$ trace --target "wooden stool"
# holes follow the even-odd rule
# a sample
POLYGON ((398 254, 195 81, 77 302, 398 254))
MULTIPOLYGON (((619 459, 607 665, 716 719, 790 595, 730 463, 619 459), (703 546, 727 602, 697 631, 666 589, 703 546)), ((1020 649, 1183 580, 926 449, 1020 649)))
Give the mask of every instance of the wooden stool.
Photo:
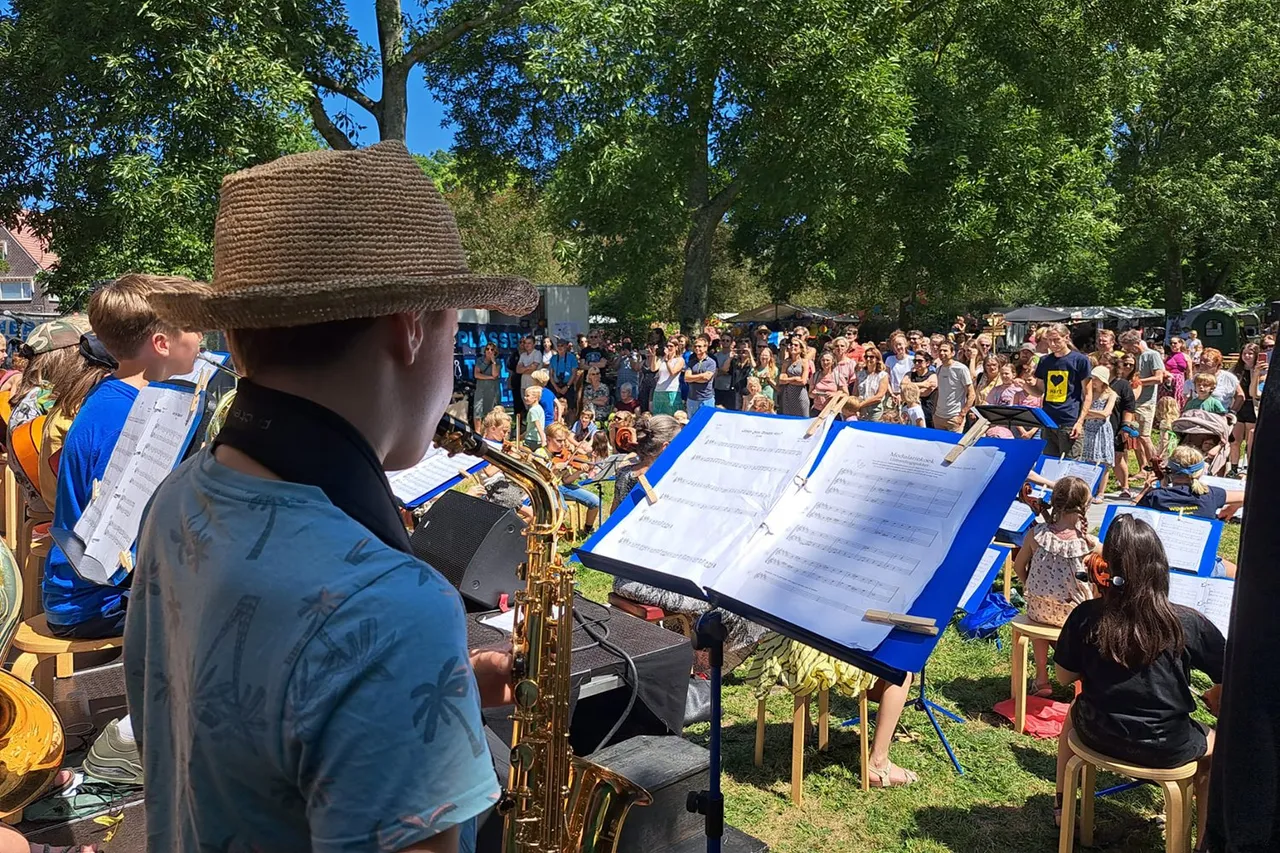
POLYGON ((1060 627, 1046 625, 1032 621, 1023 613, 1011 620, 1012 631, 1011 692, 1015 704, 1014 731, 1020 734, 1024 732, 1025 726, 1027 695, 1027 655, 1031 639, 1039 639, 1056 642, 1060 634, 1060 627))
POLYGON ((4 539, 10 550, 16 557, 18 539, 20 532, 20 526, 22 499, 13 471, 6 461, 3 472, 4 484, 4 539))
POLYGON ((1018 550, 1017 546, 1007 543, 994 541, 990 544, 994 547, 1004 549, 1006 553, 1002 571, 1003 589, 1003 594, 1007 602, 1011 600, 1014 554, 1018 550))
POLYGON ((74 654, 123 648, 123 637, 86 640, 59 638, 50 633, 44 613, 33 618, 25 621, 18 628, 11 647, 20 652, 13 661, 12 674, 32 684, 47 698, 52 696, 53 674, 62 679, 74 674, 74 654), (55 659, 55 673, 48 673, 49 666, 40 666, 51 657, 55 659))
MULTIPOLYGON (((791 799, 797 807, 803 803, 802 785, 804 765, 804 745, 809 722, 809 698, 796 695, 794 699, 792 726, 791 799)), ((860 721, 860 754, 863 773, 863 790, 869 790, 869 746, 866 691, 859 695, 860 721)), ((829 690, 822 689, 818 691, 818 751, 826 751, 829 746, 829 690)), ((763 764, 765 726, 767 711, 766 700, 762 699, 757 702, 756 734, 754 753, 754 765, 760 768, 763 764)))
POLYGON ((32 537, 25 552, 25 558, 21 564, 21 570, 23 581, 23 593, 22 618, 27 621, 43 612, 42 593, 42 583, 45 565, 53 543, 49 529, 50 523, 45 523, 34 528, 32 532, 32 537))
POLYGON ((1068 744, 1072 754, 1066 766, 1064 782, 1064 801, 1058 853, 1071 853, 1074 842, 1077 787, 1082 790, 1080 802, 1080 834, 1082 846, 1093 846, 1095 783, 1098 768, 1132 778, 1157 782, 1164 791, 1166 814, 1166 853, 1188 853, 1191 849, 1191 829, 1193 820, 1194 784, 1198 763, 1194 761, 1175 768, 1162 769, 1141 767, 1122 763, 1094 751, 1083 745, 1074 730, 1068 733, 1068 744))

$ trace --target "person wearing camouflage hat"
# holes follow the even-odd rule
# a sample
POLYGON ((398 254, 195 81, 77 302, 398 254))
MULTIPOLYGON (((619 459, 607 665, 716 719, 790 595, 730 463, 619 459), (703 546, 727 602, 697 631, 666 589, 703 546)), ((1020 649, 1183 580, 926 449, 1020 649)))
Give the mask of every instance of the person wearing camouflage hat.
POLYGON ((78 345, 83 334, 89 333, 91 329, 87 315, 78 313, 58 318, 36 326, 27 337, 22 346, 23 353, 29 360, 36 356, 57 350, 78 345))
MULTIPOLYGON (((50 390, 53 379, 60 375, 60 371, 79 360, 78 349, 82 335, 92 331, 86 314, 71 314, 36 326, 21 345, 20 352, 29 362, 16 389, 12 393, 10 399, 17 401, 7 423, 6 446, 10 446, 14 430, 42 415, 47 414, 56 400, 50 390)), ((31 512, 47 515, 52 511, 41 497, 37 486, 30 481, 21 465, 14 462, 11 467, 31 512)))

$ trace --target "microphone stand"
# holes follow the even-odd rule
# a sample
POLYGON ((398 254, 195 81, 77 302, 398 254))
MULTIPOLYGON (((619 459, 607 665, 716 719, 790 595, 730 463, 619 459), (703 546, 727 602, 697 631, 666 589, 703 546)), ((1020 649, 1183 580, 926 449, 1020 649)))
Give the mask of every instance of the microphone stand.
POLYGON ((709 747, 709 790, 688 792, 686 806, 687 812, 705 815, 704 827, 707 853, 721 853, 722 839, 724 831, 724 801, 721 789, 721 746, 723 645, 728 633, 722 622, 720 613, 713 610, 702 615, 696 624, 693 644, 695 649, 708 651, 710 660, 711 708, 709 747))

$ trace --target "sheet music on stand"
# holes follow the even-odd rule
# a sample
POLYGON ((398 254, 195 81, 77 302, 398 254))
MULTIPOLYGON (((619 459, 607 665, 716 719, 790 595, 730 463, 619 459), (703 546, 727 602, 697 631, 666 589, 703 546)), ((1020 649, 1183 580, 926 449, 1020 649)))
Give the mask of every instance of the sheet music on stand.
POLYGON ((1005 549, 989 546, 986 550, 960 598, 960 607, 967 612, 973 612, 981 602, 993 584, 996 572, 1007 553, 1005 549))
POLYGON ((141 389, 131 408, 102 480, 95 484, 94 495, 72 531, 55 528, 51 532, 78 574, 90 582, 105 585, 118 585, 132 569, 132 551, 146 506, 161 483, 179 462, 199 422, 196 412, 200 399, 191 389, 154 383, 141 389))
POLYGON ((1099 532, 1099 539, 1104 540, 1112 522, 1117 515, 1127 514, 1141 518, 1152 526, 1164 546, 1170 568, 1207 577, 1212 573, 1216 561, 1218 544, 1221 536, 1222 522, 1142 507, 1127 505, 1109 505, 1099 532))
POLYGON ((464 474, 469 475, 486 467, 487 463, 478 457, 460 453, 450 456, 447 451, 432 444, 423 459, 410 468, 388 473, 388 480, 394 494, 406 507, 413 508, 422 504, 462 481, 464 474))
POLYGON ((703 408, 647 472, 658 501, 651 504, 637 487, 577 554, 586 566, 708 601, 878 675, 891 678, 920 669, 952 615, 1008 505, 1043 447, 1043 442, 982 439, 949 465, 944 463, 959 437, 901 426, 858 422, 830 424, 826 436, 804 437, 814 421, 703 408))
MULTIPOLYGON (((1200 481, 1206 485, 1218 487, 1228 492, 1236 491, 1243 492, 1246 486, 1245 480, 1205 475, 1200 477, 1200 481)), ((1241 508, 1237 509, 1232 518, 1236 520, 1242 520, 1244 515, 1243 505, 1241 508)))
POLYGON ((1207 618, 1220 630, 1224 637, 1228 636, 1235 584, 1233 580, 1226 578, 1211 578, 1191 576, 1173 570, 1170 574, 1169 600, 1175 603, 1189 607, 1201 613, 1207 618))

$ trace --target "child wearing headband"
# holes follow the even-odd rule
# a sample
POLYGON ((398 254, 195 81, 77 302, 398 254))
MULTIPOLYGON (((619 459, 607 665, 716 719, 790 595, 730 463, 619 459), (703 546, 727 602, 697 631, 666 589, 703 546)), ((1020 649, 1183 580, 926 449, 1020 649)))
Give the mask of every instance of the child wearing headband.
POLYGON ((1055 652, 1055 675, 1060 684, 1081 683, 1081 690, 1072 705, 1059 738, 1055 823, 1061 824, 1065 766, 1071 754, 1066 738, 1073 729, 1083 745, 1124 763, 1155 768, 1172 768, 1197 759, 1200 764, 1195 783, 1201 810, 1206 806, 1214 733, 1190 717, 1196 706, 1189 675, 1192 668, 1205 672, 1215 685, 1204 697, 1214 713, 1225 659, 1225 640, 1218 628, 1198 612, 1169 602, 1169 568, 1163 545, 1151 526, 1135 516, 1118 515, 1109 528, 1099 561, 1090 559, 1090 572, 1100 596, 1076 607, 1063 625, 1055 652))
MULTIPOLYGON (((1076 606, 1091 597, 1089 586, 1079 579, 1084 571, 1084 558, 1099 547, 1097 540, 1087 533, 1087 512, 1091 499, 1090 487, 1083 479, 1068 476, 1056 481, 1050 497, 1047 522, 1034 525, 1015 559, 1014 570, 1024 585, 1028 617, 1035 622, 1055 626, 1062 625, 1076 606)), ((1052 693, 1048 678, 1048 640, 1032 640, 1037 675, 1031 693, 1047 699, 1052 693)))
MULTIPOLYGON (((1166 464, 1167 480, 1154 483, 1136 502, 1139 506, 1201 518, 1227 520, 1243 505, 1244 494, 1243 490, 1227 490, 1205 484, 1201 478, 1206 472, 1206 463, 1203 455, 1197 448, 1187 445, 1180 445, 1173 450, 1166 464)), ((1235 564, 1219 557, 1216 562, 1213 577, 1235 577, 1235 564)))

